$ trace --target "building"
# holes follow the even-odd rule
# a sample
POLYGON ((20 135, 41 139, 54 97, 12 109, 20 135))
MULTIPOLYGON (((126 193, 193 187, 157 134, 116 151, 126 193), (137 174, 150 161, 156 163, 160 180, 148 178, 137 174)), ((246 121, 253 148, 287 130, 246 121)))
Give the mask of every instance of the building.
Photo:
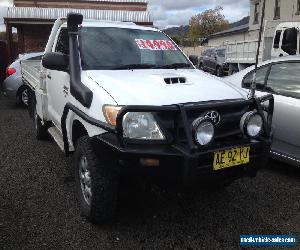
MULTIPOLYGON (((208 45, 211 47, 222 47, 226 45, 228 43, 235 41, 239 41, 246 40, 248 39, 249 23, 246 23, 241 25, 227 29, 227 30, 216 33, 208 37, 208 45)), ((247 20, 249 20, 248 17, 247 20)))
POLYGON ((137 11, 147 11, 147 2, 144 0, 136 0, 132 1, 124 0, 76 0, 68 1, 48 0, 44 1, 40 0, 14 0, 15 7, 25 7, 48 8, 63 8, 86 9, 109 10, 137 11))
MULTIPOLYGON (((232 43, 240 41, 245 41, 258 40, 263 3, 263 0, 250 0, 250 17, 248 25, 243 25, 211 35, 208 39, 208 45, 216 47, 223 46, 229 43, 232 43)), ((264 31, 265 44, 270 45, 274 35, 276 28, 278 24, 283 22, 300 21, 300 0, 266 0, 264 31)))
POLYGON ((122 21, 134 22, 141 25, 154 25, 147 10, 148 5, 147 0, 75 0, 69 1, 49 0, 45 1, 39 0, 14 0, 14 7, 8 8, 6 17, 4 19, 6 25, 8 58, 11 62, 19 53, 33 52, 44 50, 46 44, 54 22, 58 17, 66 17, 69 12, 81 13, 87 19, 122 21), (14 27, 17 32, 17 50, 13 48, 13 37, 12 35, 14 27))

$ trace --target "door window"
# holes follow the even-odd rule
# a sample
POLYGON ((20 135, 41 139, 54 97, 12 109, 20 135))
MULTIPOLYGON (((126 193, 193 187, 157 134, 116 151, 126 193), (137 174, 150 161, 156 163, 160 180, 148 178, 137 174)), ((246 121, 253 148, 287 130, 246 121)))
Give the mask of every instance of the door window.
POLYGON ((288 54, 291 55, 295 55, 297 52, 297 38, 298 32, 296 28, 289 28, 291 29, 286 29, 283 34, 282 46, 282 50, 288 54))
POLYGON ((69 44, 68 33, 66 28, 62 28, 60 33, 58 39, 56 46, 56 52, 60 52, 66 55, 69 55, 69 44))
POLYGON ((278 94, 286 96, 300 99, 300 62, 283 62, 285 63, 280 63, 272 65, 270 73, 267 82, 267 87, 272 93, 272 91, 276 94, 278 94))
POLYGON ((210 57, 211 53, 211 50, 209 48, 205 53, 206 58, 207 57, 210 57))
POLYGON ((276 33, 274 40, 274 43, 273 48, 278 49, 279 47, 281 35, 282 31, 281 30, 277 30, 276 33))

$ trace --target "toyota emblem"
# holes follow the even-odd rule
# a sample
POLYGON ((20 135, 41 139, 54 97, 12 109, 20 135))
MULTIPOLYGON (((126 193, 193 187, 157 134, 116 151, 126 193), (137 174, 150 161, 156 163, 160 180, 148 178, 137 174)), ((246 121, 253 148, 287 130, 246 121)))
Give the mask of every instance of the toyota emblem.
POLYGON ((203 117, 206 119, 208 119, 212 121, 215 125, 218 125, 220 123, 221 119, 221 118, 220 114, 216 111, 209 111, 205 113, 203 117))

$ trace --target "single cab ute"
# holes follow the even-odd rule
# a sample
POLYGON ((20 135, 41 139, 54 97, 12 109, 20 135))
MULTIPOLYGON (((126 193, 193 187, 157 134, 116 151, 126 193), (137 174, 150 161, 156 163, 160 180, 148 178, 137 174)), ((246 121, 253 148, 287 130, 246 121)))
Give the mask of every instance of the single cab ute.
POLYGON ((120 180, 124 173, 149 181, 179 186, 188 186, 197 188, 198 184, 224 184, 245 176, 254 177, 259 169, 264 166, 268 157, 271 141, 271 125, 273 109, 273 96, 269 95, 259 98, 248 98, 246 92, 217 78, 197 70, 171 39, 162 32, 153 28, 139 26, 132 23, 97 21, 84 21, 81 14, 69 14, 67 18, 58 19, 55 23, 41 63, 27 61, 22 63, 22 75, 29 88, 29 111, 34 120, 37 139, 43 139, 50 134, 66 155, 73 154, 74 158, 76 185, 83 215, 92 222, 102 222, 113 218, 115 214, 120 180))

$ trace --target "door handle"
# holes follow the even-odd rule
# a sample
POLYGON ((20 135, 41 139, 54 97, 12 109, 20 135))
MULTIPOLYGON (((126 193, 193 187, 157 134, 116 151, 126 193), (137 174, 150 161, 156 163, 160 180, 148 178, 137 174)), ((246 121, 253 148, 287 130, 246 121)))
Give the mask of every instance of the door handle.
POLYGON ((47 78, 50 79, 52 78, 50 74, 47 74, 47 78))

